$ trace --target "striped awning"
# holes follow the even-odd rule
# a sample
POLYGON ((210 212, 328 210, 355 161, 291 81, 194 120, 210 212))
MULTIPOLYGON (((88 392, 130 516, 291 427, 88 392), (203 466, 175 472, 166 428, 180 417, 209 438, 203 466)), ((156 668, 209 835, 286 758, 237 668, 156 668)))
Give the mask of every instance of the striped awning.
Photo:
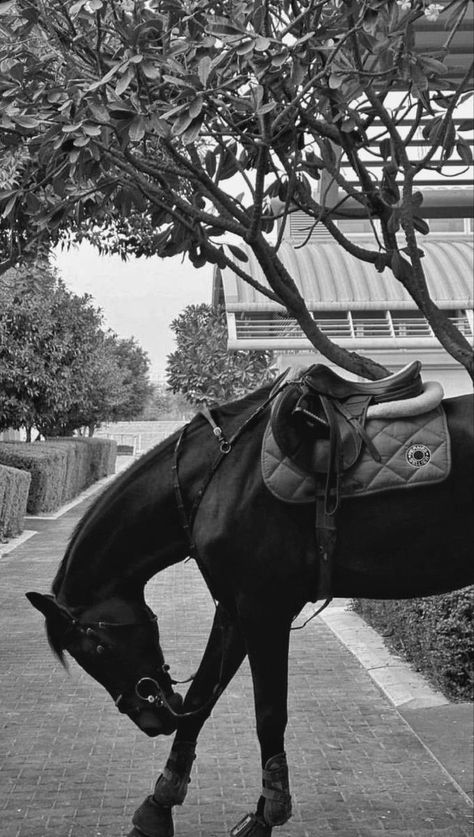
MULTIPOLYGON (((334 242, 311 244, 298 248, 285 241, 279 251, 279 256, 296 284, 310 311, 395 309, 400 310, 416 310, 416 305, 389 268, 380 274, 373 265, 356 259, 334 242)), ((425 254, 423 263, 431 296, 439 307, 445 309, 469 309, 473 307, 473 241, 464 239, 423 242, 422 248, 425 254)), ((283 307, 273 302, 238 276, 229 268, 216 272, 215 287, 221 277, 227 312, 284 311, 283 307)), ((268 287, 261 268, 250 248, 239 244, 245 251, 249 261, 238 263, 253 279, 268 287)))

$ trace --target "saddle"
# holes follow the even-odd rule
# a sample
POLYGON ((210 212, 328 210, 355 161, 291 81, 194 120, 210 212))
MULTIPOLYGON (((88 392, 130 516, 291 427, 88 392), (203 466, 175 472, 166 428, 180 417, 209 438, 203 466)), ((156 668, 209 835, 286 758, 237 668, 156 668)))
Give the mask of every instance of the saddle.
POLYGON ((331 561, 335 546, 336 531, 335 516, 340 501, 340 484, 343 474, 356 463, 364 447, 377 462, 381 457, 365 429, 369 406, 418 397, 423 391, 420 361, 415 361, 398 372, 384 379, 372 382, 348 381, 323 364, 312 365, 298 379, 286 382, 276 398, 272 408, 270 423, 271 433, 281 454, 292 462, 301 472, 312 475, 316 486, 316 537, 320 560, 317 598, 325 597, 329 602, 331 595, 331 561))
POLYGON ((363 442, 367 445, 376 460, 378 455, 364 429, 369 405, 412 398, 421 394, 423 387, 420 372, 422 363, 415 361, 398 372, 384 379, 372 382, 347 381, 329 368, 321 364, 312 365, 298 380, 289 383, 277 398, 272 409, 271 422, 272 432, 279 448, 302 471, 313 474, 329 474, 332 481, 345 470, 351 467, 360 455, 363 442))

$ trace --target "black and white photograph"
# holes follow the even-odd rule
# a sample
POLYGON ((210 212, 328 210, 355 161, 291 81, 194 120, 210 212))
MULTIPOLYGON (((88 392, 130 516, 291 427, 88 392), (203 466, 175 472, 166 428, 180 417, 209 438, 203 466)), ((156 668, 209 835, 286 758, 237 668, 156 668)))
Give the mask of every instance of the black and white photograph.
POLYGON ((474 837, 474 761, 474 1, 455 0, 0 0, 0 837, 474 837))

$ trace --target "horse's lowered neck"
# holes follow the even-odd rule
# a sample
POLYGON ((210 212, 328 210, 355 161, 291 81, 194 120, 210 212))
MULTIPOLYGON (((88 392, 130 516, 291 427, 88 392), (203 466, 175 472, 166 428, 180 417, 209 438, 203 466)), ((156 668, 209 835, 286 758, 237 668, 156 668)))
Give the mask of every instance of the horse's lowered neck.
POLYGON ((150 578, 165 568, 185 559, 189 552, 187 538, 182 528, 173 493, 149 479, 139 477, 118 496, 112 503, 86 519, 73 538, 64 562, 53 586, 53 591, 59 600, 70 607, 80 609, 94 605, 98 602, 117 597, 128 600, 142 598, 144 586, 150 578))

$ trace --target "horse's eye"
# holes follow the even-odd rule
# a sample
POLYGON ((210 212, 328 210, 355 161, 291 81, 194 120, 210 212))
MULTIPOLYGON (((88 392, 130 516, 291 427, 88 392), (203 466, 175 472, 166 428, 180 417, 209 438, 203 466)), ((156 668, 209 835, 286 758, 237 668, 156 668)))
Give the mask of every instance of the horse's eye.
POLYGON ((98 655, 99 654, 103 654, 105 650, 104 646, 100 645, 98 645, 96 649, 98 655))

